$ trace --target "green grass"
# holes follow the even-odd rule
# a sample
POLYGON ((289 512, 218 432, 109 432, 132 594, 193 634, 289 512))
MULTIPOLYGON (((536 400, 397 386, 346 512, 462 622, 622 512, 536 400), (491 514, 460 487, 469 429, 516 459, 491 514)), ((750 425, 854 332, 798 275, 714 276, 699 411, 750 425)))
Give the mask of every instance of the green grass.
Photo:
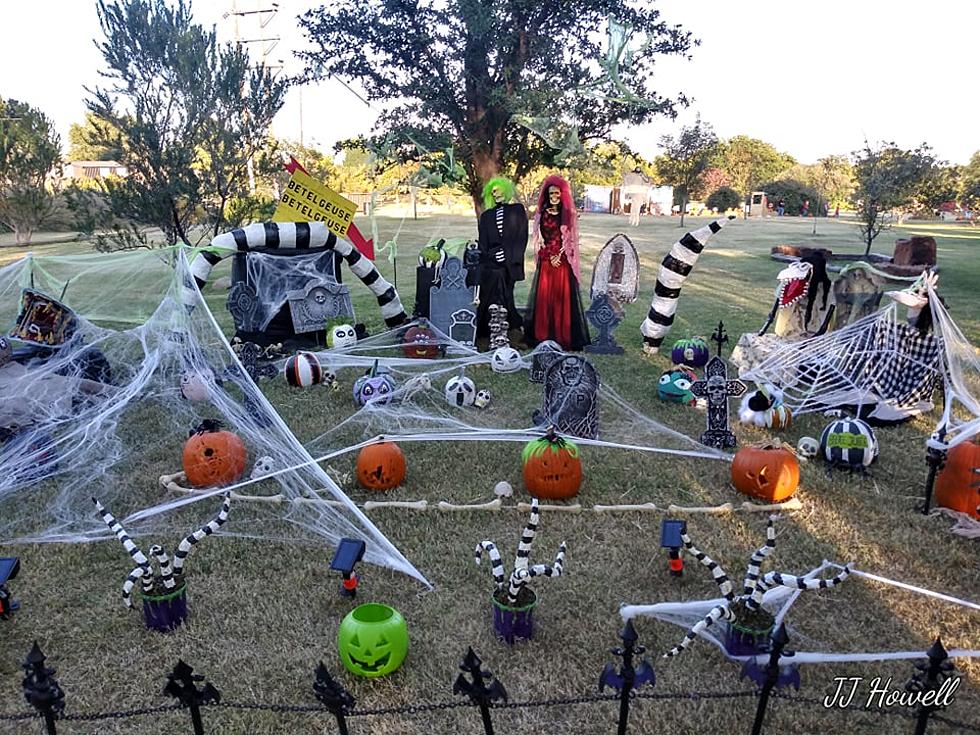
MULTIPOLYGON (((408 620, 412 644, 403 669, 383 680, 358 680, 346 674, 335 655, 335 631, 351 604, 339 598, 325 548, 224 539, 202 545, 189 566, 191 620, 173 636, 151 634, 118 603, 118 589, 128 568, 117 542, 80 546, 49 545, 2 549, 21 556, 24 570, 12 586, 25 606, 13 619, 1 622, 0 712, 23 710, 20 663, 36 637, 68 694, 70 712, 163 705, 164 675, 180 656, 209 677, 229 701, 312 702, 312 671, 320 658, 352 690, 362 708, 448 700, 457 665, 468 644, 475 648, 517 701, 591 693, 620 627, 619 604, 697 599, 717 594, 707 571, 688 561, 685 577, 671 580, 659 542, 660 514, 544 514, 533 558, 547 561, 562 540, 569 542, 565 576, 537 585, 536 639, 512 649, 494 639, 490 630, 490 572, 472 565, 472 547, 482 539, 495 539, 509 565, 525 516, 514 511, 458 514, 377 510, 371 519, 435 585, 431 592, 390 571, 366 566, 359 600, 393 603, 408 620)), ((980 595, 977 542, 950 535, 947 521, 921 516, 912 510, 926 472, 923 441, 935 422, 934 415, 879 434, 883 452, 870 480, 825 475, 820 465, 804 465, 800 494, 804 508, 779 522, 780 539, 770 567, 799 574, 825 559, 852 561, 861 569, 975 601, 980 595)), ((785 218, 732 223, 711 242, 685 287, 671 338, 708 333, 722 318, 732 339, 763 324, 780 266, 767 257, 772 244, 818 245, 842 252, 862 251, 853 224, 821 220, 814 238, 811 221, 785 218)), ((804 650, 924 650, 938 633, 948 646, 980 648, 980 614, 853 578, 834 591, 803 594, 790 615, 794 647, 804 650)), ((682 231, 674 218, 645 218, 638 229, 628 228, 626 218, 592 215, 580 221, 586 263, 614 232, 627 232, 642 255, 641 295, 616 335, 627 355, 594 359, 603 380, 646 414, 694 437, 702 430, 703 414, 657 402, 654 382, 669 360, 641 356, 639 333, 661 257, 682 231)), ((739 503, 723 463, 584 448, 583 503, 739 503)), ((509 480, 522 498, 518 445, 482 445, 408 444, 409 477, 391 499, 469 502, 487 501, 497 480, 509 480)), ((942 273, 940 287, 959 326, 976 345, 980 340, 978 228, 915 222, 881 236, 875 250, 889 252, 893 238, 911 233, 936 236, 942 273)), ((636 626, 655 666, 660 692, 738 690, 738 668, 702 641, 671 663, 656 659, 684 636, 676 626, 641 619, 636 626)), ((637 702, 630 732, 692 732, 748 731, 755 700, 637 702)), ((764 516, 691 516, 689 530, 697 542, 735 577, 763 538, 764 516)), ((611 733, 615 705, 502 710, 494 717, 499 733, 611 733)), ((382 240, 401 229, 398 286, 410 311, 415 255, 429 237, 475 235, 472 217, 432 217, 415 221, 378 218, 382 240)), ((775 700, 766 723, 770 732, 843 730, 864 733, 906 731, 909 723, 862 714, 840 715, 775 700)), ((265 385, 267 394, 303 442, 319 435, 352 411, 346 385, 339 397, 316 403, 274 381, 265 385)), ((205 718, 212 733, 332 732, 324 718, 212 709, 205 718)), ((475 711, 454 711, 355 720, 353 733, 481 732, 475 711)), ((892 664, 806 667, 802 670, 804 694, 820 698, 834 690, 834 676, 892 676, 899 687, 913 671, 909 661, 892 664)), ((183 714, 128 722, 70 723, 59 729, 71 733, 176 732, 186 727, 183 714)), ((492 386, 498 411, 528 413, 537 389, 516 378, 485 373, 473 377, 492 386)), ((980 664, 958 660, 964 680, 948 716, 974 722, 980 698, 980 664)), ((173 468, 174 459, 155 455, 134 471, 133 486, 160 496, 152 478, 173 468)), ((370 296, 354 282, 355 307, 374 333, 381 326, 370 296)), ((824 419, 804 416, 784 438, 818 434, 824 419)), ((229 327, 224 293, 210 293, 209 303, 223 325, 229 327)), ((741 442, 761 441, 764 432, 737 426, 741 442)), ((346 455, 332 465, 340 474, 351 472, 354 458, 346 455)), ((378 497, 345 484, 357 502, 378 497)), ((2 723, 11 732, 30 732, 36 725, 2 723)), ((144 431, 154 425, 148 408, 144 431)))

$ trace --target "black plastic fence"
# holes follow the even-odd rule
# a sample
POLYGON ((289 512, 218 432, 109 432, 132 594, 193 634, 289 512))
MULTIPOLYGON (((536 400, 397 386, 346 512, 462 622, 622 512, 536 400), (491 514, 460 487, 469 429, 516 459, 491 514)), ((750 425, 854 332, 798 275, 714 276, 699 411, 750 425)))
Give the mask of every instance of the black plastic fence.
MULTIPOLYGON (((486 735, 494 735, 494 711, 604 703, 619 703, 615 731, 620 735, 627 733, 631 706, 642 701, 685 700, 694 703, 710 700, 757 699, 756 711, 750 732, 755 735, 763 732, 767 708, 772 699, 813 708, 829 714, 859 712, 893 720, 908 719, 909 729, 888 724, 888 732, 925 733, 931 721, 941 723, 961 732, 980 733, 980 725, 959 721, 937 714, 944 684, 956 671, 939 639, 932 645, 906 685, 906 691, 921 696, 916 707, 870 709, 859 705, 827 708, 823 699, 787 693, 788 685, 800 682, 793 664, 786 663, 788 637, 782 625, 772 635, 768 649, 769 661, 764 668, 748 663, 742 673, 756 684, 755 688, 716 692, 654 692, 655 676, 630 622, 620 634, 623 644, 610 652, 621 660, 617 665, 608 664, 600 675, 598 691, 575 697, 510 702, 505 687, 484 665, 472 648, 467 651, 451 690, 457 699, 372 709, 358 709, 353 696, 330 673, 322 661, 315 670, 312 688, 318 704, 278 704, 222 701, 220 691, 181 659, 167 677, 163 692, 177 701, 168 705, 111 712, 77 713, 65 711, 66 698, 36 641, 25 661, 24 696, 34 710, 0 715, 0 722, 16 723, 43 720, 45 733, 70 732, 70 723, 129 719, 183 710, 189 713, 193 735, 203 735, 205 717, 219 719, 221 710, 238 710, 326 716, 336 721, 338 735, 373 731, 369 725, 350 724, 360 719, 398 715, 417 715, 448 710, 477 710, 486 735)), ((477 717, 466 712, 459 717, 477 717)))

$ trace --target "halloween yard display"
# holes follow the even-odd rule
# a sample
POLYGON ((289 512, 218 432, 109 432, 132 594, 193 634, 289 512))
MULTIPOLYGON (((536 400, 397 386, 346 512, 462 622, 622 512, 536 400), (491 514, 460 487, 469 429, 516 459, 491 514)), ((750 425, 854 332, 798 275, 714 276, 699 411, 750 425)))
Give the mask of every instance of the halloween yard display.
POLYGON ((639 280, 639 260, 635 247, 626 235, 619 233, 608 240, 598 255, 593 266, 590 297, 593 301, 602 294, 607 295, 612 303, 621 311, 623 305, 632 303, 637 299, 639 280))
POLYGON ((693 269, 708 240, 726 224, 727 220, 722 219, 712 222, 706 226, 685 234, 671 249, 662 261, 655 287, 654 294, 648 314, 641 326, 645 352, 655 355, 673 323, 682 286, 693 269))
POLYGON ((767 321, 760 331, 760 335, 764 334, 775 321, 774 331, 777 336, 784 338, 796 338, 804 336, 822 334, 828 330, 834 310, 830 280, 828 276, 826 259, 822 253, 814 251, 780 271, 777 277, 776 297, 767 321))
POLYGON ((122 598, 126 607, 132 608, 131 593, 137 581, 141 584, 144 618, 148 628, 162 632, 166 632, 180 626, 187 617, 186 584, 183 574, 186 559, 200 541, 216 532, 228 519, 230 508, 230 495, 225 491, 219 514, 198 530, 186 536, 176 548, 172 560, 162 547, 155 545, 150 547, 149 554, 157 562, 158 572, 154 573, 150 559, 132 540, 118 521, 96 498, 92 498, 102 519, 119 540, 137 565, 127 577, 122 590, 122 598))
POLYGON ((477 308, 474 304, 475 288, 468 284, 468 272, 459 258, 452 257, 447 259, 438 272, 436 281, 429 289, 429 301, 428 320, 440 331, 450 336, 454 341, 470 346, 475 343, 476 331, 477 308))
POLYGON ((798 461, 792 452, 784 448, 771 446, 757 447, 748 446, 741 449, 736 453, 732 463, 731 476, 733 486, 743 494, 773 503, 783 502, 794 495, 799 485, 800 470, 798 461))
POLYGON ((856 418, 843 418, 834 420, 827 425, 820 436, 820 450, 824 459, 828 466, 828 472, 835 468, 843 468, 864 473, 870 465, 874 463, 878 456, 879 450, 878 442, 873 429, 865 422, 856 418))
POLYGON ((467 407, 473 405, 477 394, 477 390, 473 381, 463 373, 462 368, 459 374, 451 377, 445 385, 444 392, 447 403, 452 406, 459 407, 467 407))
POLYGON ((286 360, 284 371, 284 375, 287 383, 292 387, 306 388, 320 383, 323 378, 323 370, 315 353, 300 351, 286 360))
POLYGON ((524 262, 528 239, 528 216, 523 204, 512 202, 515 193, 514 184, 504 177, 494 177, 487 182, 483 190, 483 203, 485 208, 480 216, 478 226, 478 247, 480 258, 478 293, 477 337, 490 337, 490 305, 498 305, 504 307, 511 328, 518 329, 523 326, 523 320, 515 305, 513 292, 515 284, 525 279, 524 262))
POLYGON ((608 294, 603 293, 596 295, 585 315, 597 332, 591 343, 585 346, 585 352, 600 354, 624 354, 624 348, 617 344, 611 333, 618 327, 622 319, 622 312, 618 310, 608 294))
POLYGON ((657 393, 660 400, 666 402, 694 405, 697 399, 691 391, 691 386, 697 379, 696 374, 691 370, 681 367, 676 367, 662 373, 658 381, 657 393))
POLYGON ((572 441, 559 436, 552 429, 543 437, 531 441, 525 445, 522 454, 523 475, 525 485, 531 495, 537 498, 563 500, 573 497, 578 494, 582 479, 582 467, 579 449, 572 441))
POLYGON ((182 459, 183 469, 188 481, 195 487, 203 488, 230 484, 239 480, 245 471, 247 460, 247 452, 241 439, 232 432, 222 429, 219 421, 205 420, 191 432, 184 446, 182 459))
POLYGON ((764 593, 769 589, 778 586, 801 590, 822 589, 838 585, 848 577, 851 571, 849 565, 829 580, 795 576, 773 571, 762 574, 761 567, 764 561, 775 549, 774 517, 770 517, 766 530, 766 543, 755 552, 750 559, 741 593, 737 594, 734 584, 722 567, 695 546, 686 531, 681 536, 685 549, 710 571, 724 599, 720 604, 712 608, 706 616, 689 630, 682 642, 663 655, 667 659, 685 651, 702 631, 724 619, 728 624, 728 634, 726 638, 726 648, 731 655, 755 654, 766 640, 773 626, 773 616, 762 607, 764 593))
POLYGON ((674 344, 671 351, 671 359, 674 365, 684 366, 690 368, 703 368, 711 357, 709 346, 703 337, 693 337, 677 340, 674 344))
POLYGON ((567 546, 562 541, 553 565, 541 564, 529 566, 529 558, 539 522, 538 500, 534 499, 531 504, 530 518, 522 533, 513 569, 508 580, 497 546, 491 541, 482 541, 476 545, 474 558, 477 565, 481 565, 481 556, 485 551, 490 560, 495 589, 491 597, 494 619, 494 628, 498 636, 511 644, 517 639, 529 639, 533 633, 533 611, 537 603, 536 593, 525 585, 532 579, 540 576, 557 577, 562 574, 567 546))
POLYGON ((690 390, 695 396, 707 398, 707 430, 699 437, 702 444, 720 449, 735 447, 736 439, 729 427, 729 409, 728 402, 730 397, 740 397, 746 390, 746 386, 741 380, 727 378, 727 365, 721 357, 716 355, 707 364, 705 370, 705 378, 691 383, 690 390))
POLYGON ((520 353, 514 348, 508 345, 497 348, 493 353, 491 357, 491 369, 497 373, 510 373, 519 371, 523 368, 523 364, 520 353))
POLYGON ((395 390, 395 384, 389 373, 383 372, 379 365, 379 361, 376 359, 371 369, 356 380, 353 386, 353 394, 355 402, 361 407, 373 402, 384 404, 390 400, 392 394, 395 390))
POLYGON ((579 437, 593 439, 597 438, 599 425, 598 406, 599 376, 593 365, 577 355, 559 355, 555 360, 551 361, 545 373, 544 407, 533 414, 532 419, 537 426, 554 426, 558 432, 579 437))
POLYGON ((966 514, 980 521, 980 443, 975 439, 963 442, 951 448, 947 453, 945 464, 936 478, 935 499, 938 505, 966 514))
POLYGON ((403 663, 408 653, 409 639, 406 621, 398 611, 390 606, 377 603, 368 603, 356 607, 342 621, 338 630, 337 642, 341 660, 348 671, 358 676, 371 678, 384 676, 397 670, 403 663))
POLYGON ((326 340, 327 345, 330 349, 341 350, 347 349, 356 345, 357 341, 357 336, 355 328, 350 323, 339 323, 328 327, 326 340))
POLYGON ((478 391, 474 401, 475 408, 483 409, 487 408, 492 398, 492 394, 490 390, 486 389, 482 389, 478 391))
POLYGON ((399 446, 392 442, 381 441, 363 447, 359 452, 356 463, 356 475, 358 483, 364 488, 374 490, 387 490, 399 486, 404 480, 406 473, 406 463, 404 455, 399 446))
POLYGON ((532 233, 536 257, 536 269, 525 314, 524 330, 527 342, 533 346, 544 340, 554 340, 566 350, 580 350, 590 342, 580 291, 579 242, 577 220, 578 216, 568 182, 560 175, 549 175, 544 181, 539 191, 532 233))
POLYGON ((417 325, 409 328, 405 333, 403 338, 404 344, 404 353, 406 357, 424 359, 436 358, 439 354, 438 341, 433 331, 424 325, 417 325))

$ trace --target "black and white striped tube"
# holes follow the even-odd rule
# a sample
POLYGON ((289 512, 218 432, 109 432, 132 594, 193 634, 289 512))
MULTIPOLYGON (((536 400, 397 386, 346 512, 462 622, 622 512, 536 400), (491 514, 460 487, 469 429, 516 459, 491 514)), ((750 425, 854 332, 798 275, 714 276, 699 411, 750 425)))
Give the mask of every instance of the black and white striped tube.
POLYGON ((712 575, 713 579, 718 586, 723 596, 730 601, 734 599, 733 584, 722 567, 716 562, 694 546, 689 536, 685 533, 680 536, 685 546, 688 550, 700 563, 708 568, 712 575))
POLYGON ((641 326, 645 352, 656 352, 662 343, 674 320, 681 288, 695 265, 708 240, 729 221, 723 219, 714 221, 703 227, 688 233, 675 243, 662 261, 655 287, 655 293, 647 316, 641 326))
POLYGON ((664 658, 670 658, 679 654, 688 648, 693 641, 703 630, 717 622, 721 619, 732 620, 732 614, 726 605, 720 605, 710 610, 704 619, 695 624, 688 632, 680 644, 674 647, 664 655, 664 658))
POLYGON ((128 576, 123 588, 123 600, 127 607, 132 607, 130 596, 136 579, 140 579, 143 593, 147 594, 152 590, 153 578, 148 558, 132 540, 118 521, 100 502, 97 498, 91 497, 103 520, 120 541, 137 566, 128 576), (137 570, 141 570, 139 574, 135 574, 137 570))
POLYGON ((483 541, 478 544, 475 549, 475 561, 477 565, 481 565, 481 553, 485 550, 491 561, 491 571, 495 584, 497 590, 504 588, 505 580, 504 568, 501 557, 494 543, 490 541, 483 541))
POLYGON ((162 583, 165 589, 170 590, 174 589, 176 585, 173 575, 173 570, 170 558, 166 551, 160 545, 152 545, 149 550, 150 555, 156 559, 160 568, 160 575, 162 583))
POLYGON ((562 541, 553 565, 539 564, 525 568, 515 569, 510 578, 508 590, 508 604, 512 605, 516 604, 520 589, 533 577, 543 576, 552 578, 561 576, 566 552, 566 544, 562 541))
POLYGON ((769 572, 763 577, 762 581, 767 587, 780 586, 791 588, 813 590, 833 587, 844 581, 850 574, 850 565, 847 565, 839 574, 829 579, 812 579, 791 575, 782 574, 778 572, 769 572))
POLYGON ((247 252, 253 248, 292 249, 305 249, 324 248, 333 250, 343 257, 350 269, 375 296, 386 324, 389 328, 401 325, 408 320, 398 294, 393 285, 385 280, 372 262, 361 254, 351 243, 331 232, 323 222, 265 222, 248 225, 216 236, 209 245, 189 266, 198 288, 202 288, 206 283, 214 266, 224 258, 237 252, 247 252))
POLYGON ((227 520, 230 509, 230 493, 225 492, 221 509, 217 516, 200 529, 190 534, 182 540, 175 551, 173 565, 173 576, 178 577, 182 576, 184 562, 196 544, 208 536, 216 532, 227 520))
POLYGON ((523 530, 519 544, 514 566, 515 572, 520 569, 527 569, 529 556, 531 552, 539 520, 538 500, 534 497, 531 504, 531 513, 529 521, 523 530))
POLYGON ((765 545, 761 547, 752 555, 747 571, 746 577, 743 584, 743 595, 751 595, 755 590, 758 584, 760 574, 760 570, 763 560, 775 550, 775 530, 773 525, 774 519, 770 517, 767 524, 765 545))

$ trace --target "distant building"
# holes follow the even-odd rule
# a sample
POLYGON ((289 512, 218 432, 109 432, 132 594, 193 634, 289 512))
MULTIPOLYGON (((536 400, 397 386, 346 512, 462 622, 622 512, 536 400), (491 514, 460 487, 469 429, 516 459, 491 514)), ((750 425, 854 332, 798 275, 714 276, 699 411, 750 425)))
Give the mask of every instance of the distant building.
POLYGON ((64 180, 83 179, 98 179, 112 176, 125 177, 128 173, 127 167, 115 161, 71 161, 63 165, 62 175, 64 180))
MULTIPOLYGON (((624 198, 623 187, 614 186, 584 185, 583 206, 584 211, 619 214, 624 210, 624 198)), ((673 196, 673 186, 650 186, 647 190, 646 200, 648 209, 654 214, 669 214, 673 196)))

